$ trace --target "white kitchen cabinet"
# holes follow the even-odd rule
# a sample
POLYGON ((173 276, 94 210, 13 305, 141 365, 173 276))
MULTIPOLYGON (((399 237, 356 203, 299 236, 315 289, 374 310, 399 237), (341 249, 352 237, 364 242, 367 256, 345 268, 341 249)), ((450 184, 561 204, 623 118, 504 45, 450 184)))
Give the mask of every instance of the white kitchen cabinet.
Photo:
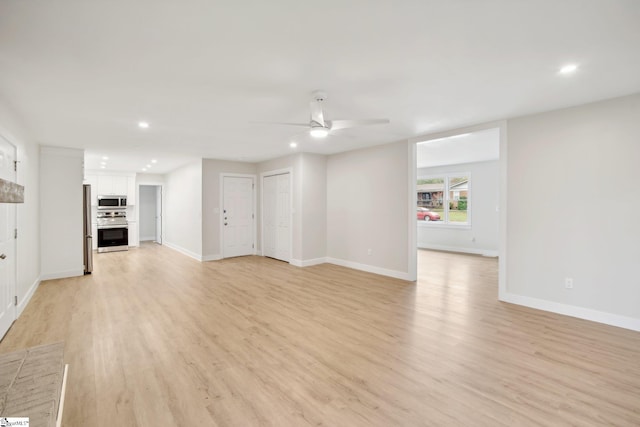
POLYGON ((138 226, 136 221, 128 221, 128 231, 129 247, 139 246, 138 226))
POLYGON ((113 193, 111 194, 118 195, 127 195, 128 187, 128 180, 126 176, 112 176, 113 193))
POLYGON ((112 176, 104 175, 98 175, 98 188, 97 195, 104 195, 115 194, 113 191, 113 181, 112 176))
POLYGON ((128 176, 106 175, 98 175, 97 179, 98 183, 98 195, 128 195, 128 176))
POLYGON ((127 205, 132 207, 136 205, 136 178, 135 174, 119 174, 119 175, 104 173, 100 171, 92 171, 93 173, 85 174, 85 178, 84 183, 91 184, 92 196, 92 205, 97 207, 97 196, 108 195, 126 196, 127 200, 127 205))

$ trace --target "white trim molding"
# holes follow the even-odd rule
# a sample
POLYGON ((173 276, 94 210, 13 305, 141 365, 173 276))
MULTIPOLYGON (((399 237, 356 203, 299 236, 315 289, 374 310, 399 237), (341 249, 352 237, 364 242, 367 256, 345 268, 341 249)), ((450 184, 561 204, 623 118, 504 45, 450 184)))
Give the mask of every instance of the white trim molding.
POLYGON ((196 253, 181 247, 180 246, 167 241, 166 241, 162 244, 174 250, 198 261, 203 261, 203 257, 200 255, 196 253))
POLYGON ((591 309, 525 296, 505 292, 500 294, 501 301, 544 311, 568 316, 600 323, 636 331, 640 331, 640 319, 623 316, 591 309))
POLYGON ((328 257, 326 259, 327 263, 333 264, 358 270, 394 278, 409 281, 413 281, 410 274, 406 272, 397 271, 370 265, 328 257))
POLYGON ((290 264, 297 267, 307 267, 322 264, 327 263, 327 258, 325 257, 321 257, 323 258, 318 258, 306 260, 303 260, 291 259, 290 264))
POLYGON ((74 277, 84 276, 84 265, 78 269, 64 271, 41 274, 40 281, 50 280, 74 277))
POLYGON ((217 261, 222 259, 222 256, 219 254, 209 254, 211 255, 206 255, 202 257, 202 261, 217 261))
POLYGON ((477 248, 466 248, 454 246, 438 245, 426 244, 428 245, 423 244, 417 247, 420 249, 434 250, 443 251, 461 253, 480 255, 488 257, 498 257, 500 252, 496 250, 492 250, 477 248))
POLYGON ((408 199, 409 204, 408 209, 408 259, 407 269, 408 273, 408 280, 413 281, 417 281, 417 218, 416 214, 417 198, 417 144, 412 141, 408 141, 408 175, 409 181, 408 192, 409 190, 408 199))
POLYGON ((41 282, 40 276, 38 277, 30 287, 26 294, 18 304, 17 308, 16 317, 17 319, 21 315, 35 293, 41 282))

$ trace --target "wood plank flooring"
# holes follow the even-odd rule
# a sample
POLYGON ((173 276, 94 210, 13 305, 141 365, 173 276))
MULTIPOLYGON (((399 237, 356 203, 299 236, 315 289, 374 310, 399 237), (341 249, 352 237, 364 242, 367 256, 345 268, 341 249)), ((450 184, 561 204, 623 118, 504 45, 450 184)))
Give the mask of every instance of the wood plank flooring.
POLYGON ((640 425, 640 333, 497 302, 497 261, 490 258, 419 250, 419 281, 411 283, 330 265, 299 268, 259 256, 200 263, 162 246, 146 244, 128 252, 96 254, 94 275, 43 282, 26 309, 0 344, 0 353, 64 340, 65 362, 70 364, 63 426, 256 426, 429 426, 640 425))

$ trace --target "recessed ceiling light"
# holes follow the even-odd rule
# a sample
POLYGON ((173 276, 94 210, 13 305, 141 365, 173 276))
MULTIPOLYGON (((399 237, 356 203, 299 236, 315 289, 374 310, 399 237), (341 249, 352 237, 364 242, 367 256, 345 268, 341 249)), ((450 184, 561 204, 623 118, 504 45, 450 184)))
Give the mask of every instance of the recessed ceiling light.
POLYGON ((146 168, 142 168, 142 171, 145 172, 146 172, 147 169, 146 168))
POLYGON ((568 75, 573 73, 577 70, 578 66, 575 64, 568 64, 560 68, 559 73, 563 75, 568 75))
POLYGON ((322 127, 315 127, 310 130, 310 135, 315 138, 323 138, 327 136, 329 132, 330 131, 326 128, 322 127))
POLYGON ((148 164, 144 167, 149 168, 151 168, 151 166, 152 165, 148 164))
POLYGON ((156 159, 152 159, 151 162, 151 163, 155 163, 153 164, 157 163, 157 160, 156 159))
POLYGON ((293 148, 297 147, 297 143, 296 142, 292 142, 289 144, 291 148, 293 148))
POLYGON ((107 167, 105 165, 101 165, 101 169, 105 169, 107 167))
POLYGON ((149 123, 144 121, 140 121, 139 123, 138 121, 138 126, 143 129, 145 129, 149 128, 149 123))
POLYGON ((110 158, 106 156, 104 156, 103 155, 102 160, 107 160, 110 158))

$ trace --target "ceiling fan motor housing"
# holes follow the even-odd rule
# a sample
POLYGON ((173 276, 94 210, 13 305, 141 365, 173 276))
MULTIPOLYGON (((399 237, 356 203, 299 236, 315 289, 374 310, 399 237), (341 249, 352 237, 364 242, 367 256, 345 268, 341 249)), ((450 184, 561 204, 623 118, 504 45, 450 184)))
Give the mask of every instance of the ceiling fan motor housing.
POLYGON ((321 102, 327 99, 327 94, 326 92, 319 90, 317 90, 312 93, 312 100, 317 102, 321 102))

